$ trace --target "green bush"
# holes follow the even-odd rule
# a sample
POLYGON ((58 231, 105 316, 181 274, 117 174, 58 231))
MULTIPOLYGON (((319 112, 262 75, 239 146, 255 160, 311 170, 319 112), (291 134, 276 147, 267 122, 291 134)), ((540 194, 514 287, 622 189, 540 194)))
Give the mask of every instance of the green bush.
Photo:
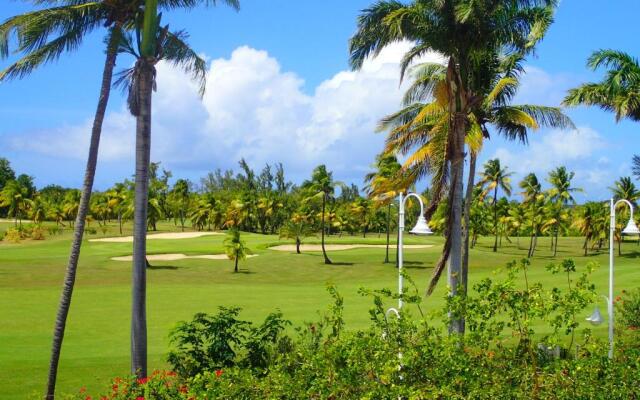
POLYGON ((63 234, 62 233, 63 231, 62 227, 58 226, 51 226, 47 228, 47 232, 50 236, 63 234))
POLYGON ((29 233, 30 238, 33 240, 44 240, 45 238, 45 231, 41 226, 37 225, 32 227, 29 233))
MULTIPOLYGON (((135 376, 123 378, 116 378, 112 381, 111 390, 107 393, 100 396, 99 399, 110 400, 138 400, 143 399, 164 400, 187 399, 187 389, 185 385, 181 383, 174 372, 162 371, 154 371, 148 378, 138 379, 135 376)), ((76 395, 69 399, 85 400, 92 399, 92 396, 88 395, 85 389, 81 389, 76 395)))
POLYGON ((623 291, 621 296, 615 300, 617 310, 618 320, 622 325, 624 329, 636 330, 640 329, 640 288, 637 288, 631 291, 623 291))
POLYGON ((3 240, 12 243, 18 243, 25 238, 22 232, 17 228, 15 228, 11 227, 13 228, 8 228, 4 235, 3 240))

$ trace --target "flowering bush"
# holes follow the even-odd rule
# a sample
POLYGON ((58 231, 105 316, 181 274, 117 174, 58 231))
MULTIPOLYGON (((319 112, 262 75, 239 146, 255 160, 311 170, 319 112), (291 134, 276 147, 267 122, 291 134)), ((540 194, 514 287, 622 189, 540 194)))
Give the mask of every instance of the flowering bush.
POLYGON ((624 329, 640 330, 640 289, 637 288, 631 291, 623 291, 622 296, 616 299, 616 306, 618 313, 618 320, 624 329))
POLYGON ((83 388, 73 400, 158 400, 189 399, 187 387, 178 378, 176 372, 166 371, 154 371, 149 377, 145 378, 139 379, 134 376, 123 378, 115 378, 108 393, 95 397, 89 396, 83 388))

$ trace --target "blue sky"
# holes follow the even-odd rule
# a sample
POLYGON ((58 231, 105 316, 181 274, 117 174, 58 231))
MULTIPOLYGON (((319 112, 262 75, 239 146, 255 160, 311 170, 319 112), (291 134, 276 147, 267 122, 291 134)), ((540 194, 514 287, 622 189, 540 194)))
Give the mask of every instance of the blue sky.
MULTIPOLYGON (((204 100, 196 98, 193 85, 179 72, 160 64, 155 107, 152 159, 161 162, 177 176, 195 180, 216 168, 234 168, 243 156, 258 169, 266 162, 283 161, 291 180, 300 181, 319 163, 326 163, 339 180, 359 183, 382 145, 383 135, 372 133, 376 120, 397 107, 401 91, 398 86, 397 61, 406 45, 394 46, 360 72, 349 72, 347 44, 360 9, 367 7, 372 0, 327 1, 321 2, 244 0, 239 14, 222 7, 164 16, 173 29, 185 29, 191 34, 190 45, 210 60, 210 76, 204 100)), ((78 51, 20 81, 0 84, 0 156, 8 157, 17 171, 34 175, 38 186, 54 183, 77 187, 82 179, 91 119, 95 106, 103 59, 102 32, 95 32, 78 51)), ((640 12, 640 1, 624 0, 604 3, 593 0, 562 0, 555 23, 534 57, 527 60, 527 71, 517 101, 557 106, 567 89, 600 76, 585 69, 585 60, 594 49, 613 48, 640 55, 636 17, 640 12)), ((639 125, 624 121, 616 125, 613 116, 589 107, 568 110, 579 130, 571 132, 541 130, 532 134, 529 147, 505 142, 496 136, 483 149, 481 161, 498 156, 514 173, 514 184, 528 171, 537 172, 542 178, 554 166, 563 165, 576 172, 575 184, 585 190, 578 200, 605 198, 608 186, 621 175, 630 175, 630 160, 636 149, 639 125)), ((127 115, 120 92, 114 90, 107 118, 95 187, 102 189, 133 174, 133 120, 127 115)), ((29 9, 24 2, 11 1, 0 8, 0 20, 29 9)), ((119 68, 130 66, 132 60, 121 58, 119 68)))

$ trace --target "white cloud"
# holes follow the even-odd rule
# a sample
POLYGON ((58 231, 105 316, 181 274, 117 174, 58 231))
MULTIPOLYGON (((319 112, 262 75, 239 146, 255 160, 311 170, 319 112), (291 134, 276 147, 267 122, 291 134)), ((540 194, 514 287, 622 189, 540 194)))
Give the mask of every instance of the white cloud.
MULTIPOLYGON (((182 73, 165 64, 158 65, 158 92, 154 95, 153 112, 152 159, 160 161, 171 168, 203 170, 234 167, 242 156, 259 169, 260 164, 282 161, 294 174, 305 177, 316 164, 325 163, 343 178, 359 179, 382 147, 383 137, 374 133, 376 123, 382 116, 398 108, 402 93, 399 83, 399 61, 411 44, 397 43, 383 50, 377 58, 366 61, 360 71, 341 71, 320 84, 311 95, 302 91, 304 80, 293 72, 282 71, 279 62, 266 52, 245 46, 237 48, 229 57, 211 61, 206 93, 201 102, 197 95, 197 87, 182 73)), ((32 134, 30 141, 10 136, 8 142, 13 149, 63 157, 85 159, 85 153, 67 153, 69 142, 83 149, 87 149, 91 120, 81 124, 32 134)), ((100 155, 100 161, 132 161, 134 154, 135 122, 126 109, 108 113, 105 123, 100 155)), ((442 61, 438 56, 430 55, 425 58, 432 61, 442 61)))
POLYGON ((541 180, 545 179, 549 171, 560 166, 566 166, 568 170, 576 172, 574 186, 582 187, 587 195, 601 192, 606 189, 612 174, 608 158, 602 154, 608 147, 602 136, 595 130, 587 126, 580 126, 575 130, 564 131, 555 129, 547 132, 540 136, 533 136, 529 146, 504 145, 496 149, 492 154, 491 158, 499 158, 504 166, 516 173, 512 180, 517 182, 530 172, 536 173, 541 180))

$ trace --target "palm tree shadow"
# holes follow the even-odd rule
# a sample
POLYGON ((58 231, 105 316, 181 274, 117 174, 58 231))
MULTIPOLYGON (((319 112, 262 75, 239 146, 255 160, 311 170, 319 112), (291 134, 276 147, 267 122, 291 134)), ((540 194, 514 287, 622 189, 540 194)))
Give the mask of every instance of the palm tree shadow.
POLYGON ((409 269, 432 269, 433 267, 434 266, 430 266, 424 265, 425 263, 421 261, 403 261, 403 267, 409 269))
MULTIPOLYGON (((240 274, 244 274, 248 275, 251 274, 255 274, 256 272, 246 269, 239 269, 237 273, 240 274)), ((235 271, 234 273, 236 273, 235 271)))
POLYGON ((351 262, 333 262, 329 265, 342 266, 352 266, 356 264, 352 262, 351 262))
POLYGON ((148 270, 176 270, 180 268, 176 266, 166 265, 159 265, 161 266, 152 265, 148 264, 147 267, 148 270))

